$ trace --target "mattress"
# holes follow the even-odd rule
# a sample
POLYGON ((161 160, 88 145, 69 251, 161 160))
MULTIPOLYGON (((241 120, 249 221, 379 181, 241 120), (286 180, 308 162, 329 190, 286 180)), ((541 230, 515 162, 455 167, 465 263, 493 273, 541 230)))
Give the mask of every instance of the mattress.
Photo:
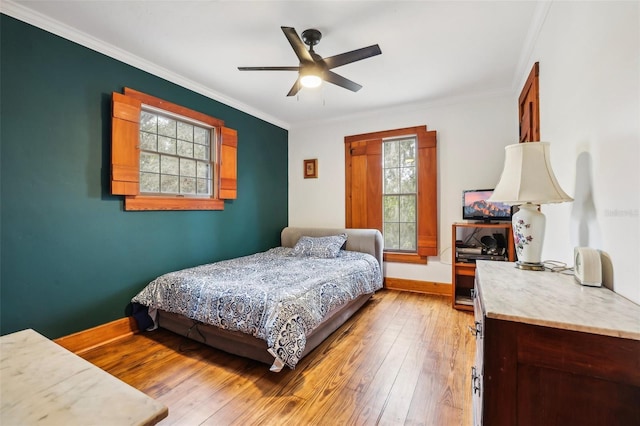
POLYGON ((293 369, 306 351, 307 339, 324 322, 341 312, 341 308, 351 305, 356 299, 362 305, 363 296, 370 295, 382 287, 382 276, 379 261, 370 254, 341 249, 336 257, 330 258, 297 255, 291 247, 277 247, 264 252, 169 273, 161 276, 149 283, 132 301, 149 308, 149 313, 158 325, 157 311, 181 316, 193 322, 191 327, 212 326, 231 334, 246 335, 265 342, 266 348, 273 360, 272 370, 277 371, 285 366, 293 369))

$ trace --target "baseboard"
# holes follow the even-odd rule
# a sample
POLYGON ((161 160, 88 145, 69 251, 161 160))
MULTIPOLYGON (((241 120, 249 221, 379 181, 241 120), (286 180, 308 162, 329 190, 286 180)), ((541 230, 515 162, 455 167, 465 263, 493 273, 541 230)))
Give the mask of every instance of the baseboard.
POLYGON ((390 289, 404 291, 445 296, 451 296, 451 284, 424 281, 412 280, 397 278, 385 277, 384 282, 384 288, 390 289))
MULTIPOLYGON (((126 317, 105 324, 55 339, 54 342, 62 346, 72 352, 79 354, 116 340, 132 335, 139 332, 137 325, 133 317, 126 317)), ((388 289, 446 296, 450 296, 451 292, 451 285, 449 284, 396 278, 384 277, 384 287, 388 289)))
POLYGON ((89 350, 110 342, 135 334, 139 331, 136 323, 133 317, 126 317, 85 330, 55 339, 54 342, 75 353, 80 354, 89 350))

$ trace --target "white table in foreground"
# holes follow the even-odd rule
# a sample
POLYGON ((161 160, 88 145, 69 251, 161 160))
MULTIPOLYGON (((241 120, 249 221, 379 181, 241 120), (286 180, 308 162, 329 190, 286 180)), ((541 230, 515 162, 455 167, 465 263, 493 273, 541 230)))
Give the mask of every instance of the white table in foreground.
POLYGON ((164 405, 55 343, 31 329, 28 329, 0 337, 0 423, 4 426, 23 425, 154 425, 168 415, 168 409, 164 405))

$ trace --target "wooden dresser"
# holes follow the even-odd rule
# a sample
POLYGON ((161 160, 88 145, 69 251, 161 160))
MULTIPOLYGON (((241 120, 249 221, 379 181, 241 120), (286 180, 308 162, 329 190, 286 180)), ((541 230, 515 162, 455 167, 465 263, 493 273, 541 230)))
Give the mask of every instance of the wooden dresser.
POLYGON ((475 327, 471 330, 476 336, 477 343, 472 378, 474 425, 546 425, 609 425, 640 425, 640 306, 603 287, 585 287, 578 285, 572 276, 549 272, 524 271, 515 268, 513 263, 478 261, 477 265, 474 297, 475 327))

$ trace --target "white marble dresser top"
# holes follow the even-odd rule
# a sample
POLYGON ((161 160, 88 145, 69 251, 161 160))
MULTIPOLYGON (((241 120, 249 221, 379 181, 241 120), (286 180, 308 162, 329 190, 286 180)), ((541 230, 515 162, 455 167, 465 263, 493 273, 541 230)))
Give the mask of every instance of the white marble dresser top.
POLYGON ((476 278, 484 308, 487 317, 544 326, 610 336, 640 340, 640 306, 604 287, 589 287, 579 285, 572 275, 550 272, 526 271, 515 268, 514 263, 504 262, 477 261, 476 278))
POLYGON ((32 330, 28 329, 0 337, 0 423, 4 426, 23 425, 152 425, 168 415, 167 407, 138 390, 125 383, 32 330))

